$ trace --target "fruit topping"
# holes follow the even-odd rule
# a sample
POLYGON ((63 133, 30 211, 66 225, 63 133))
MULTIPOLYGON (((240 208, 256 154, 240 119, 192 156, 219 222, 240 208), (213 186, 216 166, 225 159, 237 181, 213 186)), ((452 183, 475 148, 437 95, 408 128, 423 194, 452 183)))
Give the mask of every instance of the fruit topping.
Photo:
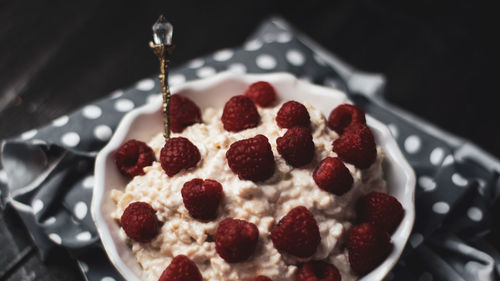
POLYGON ((348 127, 353 124, 366 124, 365 114, 363 110, 355 105, 347 104, 342 104, 333 109, 330 114, 328 118, 328 127, 333 130, 337 132, 339 135, 343 134, 344 130, 348 127))
POLYGON ((184 183, 181 192, 184 204, 184 205, 192 217, 199 220, 212 220, 216 218, 218 207, 223 195, 223 189, 221 184, 214 180, 208 179, 204 180, 196 178, 184 183))
POLYGON ((257 245, 259 234, 259 230, 255 224, 243 220, 228 218, 226 218, 219 223, 216 233, 216 252, 226 261, 230 263, 245 261, 253 254, 257 245))
POLYGON ((392 249, 389 233, 384 231, 373 223, 365 223, 353 227, 349 233, 348 242, 348 254, 351 267, 355 272, 362 275, 369 272, 380 264, 388 255, 392 249))
POLYGON ((170 127, 171 131, 175 133, 179 133, 183 131, 187 127, 195 123, 201 122, 201 113, 199 107, 190 99, 186 97, 182 96, 178 94, 173 94, 170 99, 169 111, 170 123, 170 127))
POLYGON ((129 238, 138 242, 145 243, 150 242, 154 238, 155 238, 159 231, 159 222, 156 216, 156 212, 148 203, 142 202, 134 202, 129 204, 122 214, 120 221, 123 229, 129 238))
POLYGON ((336 152, 339 157, 346 162, 352 164, 361 169, 369 168, 375 161, 377 156, 376 144, 371 130, 365 125, 357 124, 344 131, 344 133, 337 139, 333 143, 333 151, 336 152))
POLYGON ((310 123, 310 117, 308 112, 305 106, 299 102, 293 101, 288 101, 282 105, 277 114, 276 119, 278 126, 282 128, 291 128, 297 126, 309 127, 310 123))
POLYGON ((395 230, 402 220, 404 215, 404 210, 400 202, 394 197, 386 193, 372 192, 367 195, 359 199, 357 206, 358 210, 358 217, 360 221, 374 223, 387 232, 391 233, 395 230))
POLYGON ((353 184, 353 180, 352 176, 350 172, 345 166, 343 162, 339 158, 335 157, 328 157, 323 159, 313 173, 313 178, 317 185, 322 189, 326 191, 339 196, 345 193, 350 190, 353 184))
POLYGON ((288 129, 284 136, 277 138, 276 142, 278 151, 288 164, 295 167, 299 167, 310 163, 314 156, 314 148, 315 150, 313 139, 309 128, 305 127, 295 127, 288 129))
POLYGON ((198 268, 194 262, 190 260, 187 256, 183 255, 177 255, 171 262, 163 272, 160 277, 158 281, 202 281, 203 279, 201 274, 198 268))
POLYGON ((155 158, 154 152, 146 143, 133 139, 131 139, 120 146, 114 154, 114 161, 117 167, 121 174, 130 178, 139 175, 145 175, 143 168, 151 165, 155 158))
POLYGON ((271 231, 271 239, 276 249, 298 257, 304 258, 312 256, 315 252, 321 240, 318 225, 312 213, 305 206, 298 206, 289 211, 271 231))
POLYGON ((193 144, 186 138, 182 137, 175 137, 167 140, 164 146, 161 150, 160 157, 161 166, 168 176, 172 177, 173 176, 183 169, 187 169, 195 166, 201 158, 198 148, 193 144))
POLYGON ((257 126, 260 121, 260 116, 254 103, 249 97, 242 95, 234 96, 226 102, 221 119, 223 123, 224 129, 231 132, 238 132, 248 128, 252 128, 257 126))
POLYGON ((258 106, 265 107, 271 105, 276 99, 276 94, 275 90, 271 84, 267 82, 263 81, 259 81, 254 83, 249 86, 244 94, 254 101, 258 106))
POLYGON ((310 261, 303 265, 298 274, 297 281, 341 281, 341 276, 338 269, 334 265, 327 263, 323 261, 310 261))
POLYGON ((226 153, 228 164, 232 171, 238 175, 240 179, 256 181, 263 181, 269 178, 273 175, 275 168, 274 156, 267 138, 262 135, 257 135, 255 137, 234 142, 230 147, 226 153))

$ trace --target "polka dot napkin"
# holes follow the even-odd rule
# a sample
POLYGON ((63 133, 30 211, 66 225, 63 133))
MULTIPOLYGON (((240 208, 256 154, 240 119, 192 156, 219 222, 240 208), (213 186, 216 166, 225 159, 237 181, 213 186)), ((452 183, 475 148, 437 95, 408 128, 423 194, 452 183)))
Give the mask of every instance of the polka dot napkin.
MULTIPOLYGON (((171 85, 209 76, 227 70, 239 73, 289 72, 302 79, 347 91, 354 101, 370 114, 388 125, 401 148, 415 170, 418 178, 416 197, 417 220, 405 253, 387 280, 498 280, 499 253, 486 238, 493 225, 492 210, 500 185, 498 180, 499 162, 463 140, 445 133, 408 114, 385 103, 381 89, 385 82, 382 76, 362 74, 339 60, 305 37, 297 33, 281 19, 271 19, 263 24, 241 48, 222 50, 203 58, 195 59, 172 72, 169 79, 171 85)), ((72 114, 59 117, 45 127, 28 131, 3 143, 2 162, 4 169, 0 173, 1 194, 19 213, 44 256, 54 247, 65 247, 75 256, 87 280, 113 281, 122 279, 107 259, 101 247, 89 210, 93 185, 93 163, 96 153, 107 143, 123 114, 160 96, 161 89, 157 79, 147 78, 124 90, 115 90, 110 96, 87 105, 72 114)))

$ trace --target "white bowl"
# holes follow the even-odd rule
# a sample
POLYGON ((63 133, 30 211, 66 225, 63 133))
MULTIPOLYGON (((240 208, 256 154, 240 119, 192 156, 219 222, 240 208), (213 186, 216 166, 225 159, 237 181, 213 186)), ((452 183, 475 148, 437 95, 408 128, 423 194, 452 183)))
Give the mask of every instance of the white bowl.
MULTIPOLYGON (((91 211, 101 240, 110 260, 126 280, 140 281, 142 271, 130 248, 119 236, 119 225, 110 217, 115 205, 110 196, 112 188, 127 185, 127 180, 117 170, 112 160, 112 153, 125 141, 133 138, 147 142, 153 136, 162 130, 161 118, 158 118, 161 108, 161 98, 132 111, 123 118, 110 141, 98 154, 95 165, 95 181, 91 211)), ((243 93, 249 84, 261 80, 270 82, 275 88, 280 99, 307 102, 327 116, 332 108, 341 103, 349 102, 346 96, 338 90, 318 86, 299 80, 287 73, 237 75, 229 72, 225 72, 205 79, 189 82, 177 87, 172 88, 172 93, 179 93, 192 99, 202 108, 209 106, 221 108, 230 97, 237 94, 243 93)), ((389 130, 385 125, 371 117, 367 115, 367 123, 373 131, 377 144, 381 146, 386 154, 383 164, 385 178, 388 185, 388 192, 399 200, 405 209, 405 215, 402 222, 392 236, 394 248, 388 258, 374 270, 360 279, 362 281, 379 281, 383 279, 397 262, 409 237, 415 218, 414 204, 415 178, 414 172, 404 157, 389 130)))

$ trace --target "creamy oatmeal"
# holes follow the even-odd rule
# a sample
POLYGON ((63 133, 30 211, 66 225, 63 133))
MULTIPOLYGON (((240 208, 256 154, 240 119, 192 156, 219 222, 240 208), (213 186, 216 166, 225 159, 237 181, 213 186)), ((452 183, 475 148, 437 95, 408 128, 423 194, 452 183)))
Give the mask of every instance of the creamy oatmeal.
MULTIPOLYGON (((112 191, 112 197, 118 206, 112 215, 118 222, 129 202, 140 201, 148 203, 157 211, 158 220, 163 223, 159 235, 150 243, 138 243, 128 238, 121 228, 121 235, 131 246, 133 252, 144 271, 143 280, 156 281, 174 256, 184 254, 196 263, 205 280, 250 281, 257 275, 265 275, 276 281, 295 280, 299 262, 323 259, 335 265, 341 273, 343 281, 358 280, 357 276, 352 273, 342 241, 343 235, 350 227, 355 215, 354 204, 359 197, 372 191, 387 192, 381 166, 383 153, 379 146, 376 161, 369 169, 361 170, 345 162, 354 180, 352 189, 340 197, 324 191, 317 186, 312 177, 313 170, 324 157, 337 155, 332 151, 332 141, 339 136, 327 127, 327 123, 321 112, 306 104, 310 116, 313 139, 315 146, 315 156, 312 162, 302 168, 294 168, 286 163, 276 149, 276 139, 287 131, 278 127, 274 118, 281 105, 271 108, 258 108, 261 119, 259 126, 236 133, 225 131, 220 120, 222 109, 207 108, 202 111, 203 122, 186 128, 181 134, 172 134, 172 137, 184 136, 197 146, 202 158, 195 167, 171 177, 166 175, 159 162, 154 162, 151 166, 144 168, 145 175, 133 177, 124 190, 118 187, 112 191), (320 229, 321 243, 313 257, 301 259, 278 252, 274 247, 269 234, 271 229, 289 210, 300 205, 307 207, 314 215, 320 229), (257 183, 240 179, 228 166, 225 154, 232 142, 252 137, 258 134, 264 134, 271 144, 276 164, 276 171, 270 179, 257 183), (253 223, 259 228, 260 235, 256 251, 247 261, 229 264, 216 253, 214 239, 218 222, 228 217, 243 219, 253 223), (219 207, 217 219, 209 222, 201 222, 192 218, 184 206, 181 191, 183 184, 193 178, 214 179, 223 185, 224 198, 219 207)), ((158 158, 164 143, 164 136, 160 133, 148 142, 158 158)))

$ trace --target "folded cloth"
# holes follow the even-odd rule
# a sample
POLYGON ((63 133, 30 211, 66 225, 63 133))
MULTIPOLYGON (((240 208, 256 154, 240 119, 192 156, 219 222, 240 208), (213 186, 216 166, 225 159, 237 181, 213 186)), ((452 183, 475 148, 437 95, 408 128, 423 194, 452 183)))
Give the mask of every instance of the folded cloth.
MULTIPOLYGON (((172 71, 169 78, 170 85, 209 76, 226 70, 243 73, 289 72, 302 79, 346 91, 352 100, 374 117, 387 124, 416 172, 418 180, 416 199, 417 218, 413 233, 403 256, 386 280, 499 280, 500 255, 487 236, 494 227, 493 208, 498 202, 500 162, 466 141, 446 133, 386 103, 383 98, 384 77, 357 71, 290 27, 284 20, 274 18, 265 22, 249 40, 240 48, 222 50, 208 56, 194 60, 172 71)), ((156 78, 147 78, 124 90, 117 90, 107 97, 88 105, 69 115, 62 116, 43 128, 28 131, 15 138, 3 142, 1 158, 7 182, 0 182, 3 199, 18 211, 43 256, 49 255, 53 247, 65 247, 75 256, 87 280, 122 280, 103 252, 89 210, 93 185, 93 162, 97 152, 106 144, 124 113, 161 95, 161 88, 156 78)))

